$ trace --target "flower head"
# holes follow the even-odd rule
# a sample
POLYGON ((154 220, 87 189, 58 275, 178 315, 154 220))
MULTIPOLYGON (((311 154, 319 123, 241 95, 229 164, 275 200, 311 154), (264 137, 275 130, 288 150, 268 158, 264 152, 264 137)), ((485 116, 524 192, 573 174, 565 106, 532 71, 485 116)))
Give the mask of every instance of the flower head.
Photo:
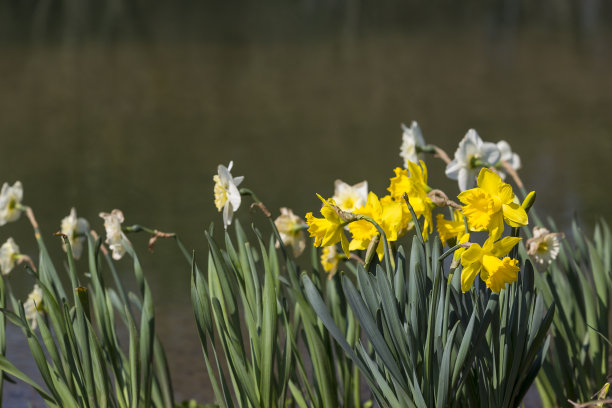
POLYGON ((245 176, 233 177, 230 172, 233 166, 233 162, 231 160, 228 167, 221 165, 218 166, 218 174, 213 176, 213 180, 215 183, 214 190, 215 204, 219 212, 223 211, 224 228, 226 229, 231 223, 234 212, 239 208, 241 201, 241 196, 237 187, 243 180, 245 176))
MULTIPOLYGON (((370 191, 366 205, 362 208, 355 210, 355 214, 367 216, 371 218, 381 227, 384 232, 386 237, 389 242, 396 241, 402 232, 406 227, 402 210, 402 203, 394 200, 389 196, 383 197, 380 201, 376 195, 370 191)), ((359 220, 347 225, 353 237, 349 247, 350 250, 363 250, 367 249, 370 242, 379 232, 372 223, 366 220, 359 220)), ((384 252, 384 242, 381 238, 376 249, 379 259, 382 259, 384 252)))
POLYGON ((461 141, 452 161, 447 166, 445 171, 448 178, 458 180, 459 188, 462 192, 475 186, 476 171, 482 166, 480 162, 485 162, 491 166, 496 164, 499 160, 501 155, 497 145, 487 142, 483 142, 482 140, 474 129, 470 129, 461 141))
MULTIPOLYGON (((88 222, 83 218, 77 218, 76 211, 74 207, 70 210, 70 214, 62 219, 61 224, 61 233, 67 236, 75 259, 79 259, 81 255, 84 241, 86 240, 85 234, 89 228, 88 222)), ((66 248, 64 244, 64 252, 66 248)))
POLYGON ((496 143, 501 155, 500 160, 502 160, 509 164, 513 168, 511 169, 517 170, 521 168, 521 160, 518 154, 513 152, 508 142, 503 140, 496 143))
POLYGON ((320 211, 324 218, 317 218, 312 215, 312 212, 307 213, 305 217, 309 227, 308 229, 310 236, 315 238, 314 245, 318 247, 324 246, 330 246, 340 242, 345 255, 348 259, 350 255, 348 240, 344 233, 344 227, 347 223, 340 218, 335 208, 338 208, 332 199, 326 200, 317 194, 323 205, 320 211))
POLYGON ((436 227, 441 241, 443 246, 445 246, 449 240, 457 240, 465 234, 465 225, 462 213, 459 211, 453 211, 454 221, 446 220, 442 214, 437 214, 436 219, 436 227))
POLYGON ((38 314, 43 312, 43 293, 38 284, 35 284, 33 290, 29 295, 25 303, 23 304, 26 318, 29 322, 32 330, 36 329, 37 325, 37 320, 36 318, 38 314))
POLYGON ((363 206, 367 202, 368 189, 368 185, 367 181, 363 181, 355 185, 351 186, 339 179, 335 181, 335 190, 333 199, 336 204, 341 210, 353 212, 354 210, 363 206))
POLYGON ((427 239, 428 235, 433 231, 433 226, 432 209, 434 205, 431 199, 427 194, 431 189, 427 184, 428 173, 425 164, 422 160, 419 165, 412 162, 408 162, 408 169, 394 168, 395 176, 390 179, 390 185, 388 189, 393 199, 403 202, 403 196, 405 192, 408 195, 409 201, 417 217, 423 216, 425 221, 422 233, 424 239, 427 239))
POLYGON ((280 209, 281 215, 276 218, 274 222, 284 245, 289 245, 292 247, 294 256, 297 257, 305 250, 305 239, 303 230, 304 222, 301 218, 294 214, 292 210, 284 207, 280 209))
POLYGON ((534 258, 537 264, 543 267, 546 267, 554 261, 558 255, 560 250, 560 244, 559 240, 564 237, 564 233, 551 233, 547 228, 535 226, 533 230, 533 237, 527 240, 526 245, 528 254, 534 258))
POLYGON ((461 192, 458 197, 460 201, 464 203, 463 212, 468 221, 469 228, 474 231, 478 231, 487 230, 494 239, 498 239, 502 235, 504 228, 504 219, 511 227, 517 227, 527 225, 528 219, 525 209, 518 203, 516 198, 510 185, 502 182, 500 176, 496 173, 486 168, 482 168, 478 177, 478 187, 461 192))
POLYGON ((8 183, 4 183, 0 192, 0 227, 8 222, 16 221, 21 216, 21 211, 18 207, 23 198, 23 188, 20 181, 16 181, 13 186, 9 186, 8 183))
POLYGON ((506 237, 496 242, 490 236, 481 248, 480 244, 474 243, 461 254, 461 264, 464 266, 461 274, 461 288, 463 292, 468 291, 473 284, 476 275, 480 273, 480 277, 492 291, 497 292, 504 288, 506 283, 511 283, 515 281, 517 277, 517 273, 519 269, 517 265, 518 261, 505 256, 522 239, 517 237, 506 237))
POLYGON ((402 124, 403 133, 402 138, 402 144, 400 148, 400 156, 404 161, 404 167, 408 169, 408 162, 419 163, 419 157, 417 148, 426 145, 420 128, 416 121, 412 121, 411 126, 408 127, 402 124))
POLYGON ((331 279, 336 272, 338 267, 339 262, 342 257, 341 255, 337 253, 336 247, 337 246, 333 245, 324 247, 320 259, 321 263, 323 267, 324 271, 328 273, 328 279, 331 279))
POLYGON ((18 246, 12 238, 8 238, 8 239, 0 248, 0 270, 2 275, 6 275, 10 273, 13 268, 20 257, 20 250, 18 246))
POLYGON ((118 260, 122 258, 126 251, 127 238, 123 232, 121 226, 124 220, 123 212, 115 208, 111 213, 100 213, 99 216, 104 219, 104 224, 107 237, 105 241, 109 246, 112 251, 112 259, 118 260))

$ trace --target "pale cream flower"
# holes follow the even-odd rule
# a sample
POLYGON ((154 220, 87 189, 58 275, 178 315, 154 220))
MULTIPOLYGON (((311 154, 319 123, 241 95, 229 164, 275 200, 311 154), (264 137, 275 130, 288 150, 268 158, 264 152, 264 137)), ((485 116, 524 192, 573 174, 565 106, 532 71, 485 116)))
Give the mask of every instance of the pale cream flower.
POLYGON ((35 284, 33 289, 23 306, 24 306, 25 316, 30 323, 32 330, 37 329, 37 320, 36 318, 38 314, 43 312, 43 295, 42 291, 39 286, 35 284))
POLYGON ((351 212, 362 207, 366 204, 368 193, 368 185, 367 181, 363 181, 355 185, 351 186, 339 179, 335 181, 335 189, 334 196, 332 197, 336 205, 342 210, 351 212))
POLYGON ((338 253, 335 245, 324 247, 320 259, 321 263, 323 267, 324 271, 328 273, 328 279, 332 278, 336 272, 339 264, 340 259, 343 257, 338 253))
POLYGON ((20 181, 16 181, 13 186, 9 186, 5 181, 0 192, 0 227, 8 222, 16 221, 21 216, 21 210, 17 208, 23 198, 23 188, 20 181))
POLYGON ((425 142, 420 128, 417 122, 413 121, 410 127, 408 127, 402 124, 403 133, 402 138, 402 144, 400 148, 400 156, 404 161, 404 167, 408 169, 408 162, 412 162, 419 164, 420 159, 417 151, 417 147, 421 147, 425 145, 425 142))
POLYGON ((564 238, 564 233, 551 233, 547 228, 535 226, 533 230, 533 238, 528 239, 526 243, 527 251, 530 256, 534 257, 535 262, 540 266, 545 268, 553 262, 557 257, 560 251, 560 238, 564 238))
POLYGON ((20 256, 19 248, 13 239, 14 238, 9 238, 0 248, 0 270, 3 276, 9 274, 14 267, 20 256))
POLYGON ((118 260, 122 258, 126 251, 127 238, 123 232, 121 226, 124 220, 123 212, 115 208, 111 213, 100 213, 99 216, 104 219, 104 224, 107 237, 105 241, 109 246, 112 251, 112 259, 118 260))
MULTIPOLYGON (((62 219, 61 224, 61 233, 67 236, 75 259, 79 259, 82 253, 84 243, 86 239, 85 235, 89 228, 88 222, 83 218, 77 218, 76 211, 74 207, 70 210, 70 214, 62 219)), ((66 248, 64 244, 64 252, 66 248)))
POLYGON ((301 255, 305 248, 305 239, 304 230, 305 222, 290 209, 284 207, 280 209, 281 215, 276 218, 274 222, 278 230, 284 245, 292 247, 294 256, 297 257, 301 255))
POLYGON ((243 180, 245 176, 233 177, 230 172, 233 165, 233 161, 230 161, 228 167, 221 165, 218 166, 218 174, 213 176, 213 180, 215 183, 214 190, 215 204, 219 212, 223 211, 224 228, 226 229, 231 223, 234 212, 239 208, 241 201, 241 195, 237 187, 243 180))
POLYGON ((448 163, 445 172, 449 179, 458 180, 459 190, 464 191, 475 187, 477 175, 482 167, 480 166, 479 161, 485 162, 492 167, 499 161, 501 154, 497 145, 483 141, 474 129, 470 129, 461 141, 452 161, 448 163))

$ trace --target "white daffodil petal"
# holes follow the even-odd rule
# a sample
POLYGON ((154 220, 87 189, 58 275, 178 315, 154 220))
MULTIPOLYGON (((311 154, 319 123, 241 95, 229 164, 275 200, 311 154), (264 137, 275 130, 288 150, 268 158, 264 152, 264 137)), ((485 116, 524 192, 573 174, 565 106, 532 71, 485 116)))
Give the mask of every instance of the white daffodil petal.
POLYGON ((480 149, 480 155, 481 159, 491 165, 495 165, 501 159, 501 154, 499 149, 496 144, 488 142, 483 142, 483 143, 480 149))

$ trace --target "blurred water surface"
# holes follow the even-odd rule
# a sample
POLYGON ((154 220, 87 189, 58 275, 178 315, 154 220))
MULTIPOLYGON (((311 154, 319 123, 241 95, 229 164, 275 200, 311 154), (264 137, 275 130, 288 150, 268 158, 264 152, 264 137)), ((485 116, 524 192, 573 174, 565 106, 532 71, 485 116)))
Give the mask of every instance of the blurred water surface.
MULTIPOLYGON (((72 206, 99 231, 103 231, 98 212, 121 208, 129 224, 136 223, 176 232, 203 259, 206 253, 203 232, 210 222, 222 223, 212 201, 212 178, 218 164, 234 160, 234 175, 246 175, 245 185, 257 192, 272 211, 287 205, 300 214, 319 207, 315 192, 331 196, 336 177, 353 184, 367 178, 373 191, 383 194, 394 167, 402 164, 398 155, 401 138, 400 124, 418 120, 428 141, 452 153, 468 128, 475 128, 486 141, 507 140, 521 156, 523 181, 538 193, 538 208, 551 214, 565 229, 576 211, 588 228, 602 216, 612 220, 610 181, 612 145, 612 6, 603 0, 523 2, 387 1, 371 3, 350 0, 318 1, 220 2, 208 1, 156 2, 117 0, 104 2, 1 1, 0 11, 0 182, 21 180, 25 187, 25 203, 33 207, 59 265, 62 261, 59 241, 51 236, 72 206)), ((156 253, 147 253, 145 237, 133 237, 156 298, 157 328, 168 350, 178 400, 193 398, 211 401, 190 307, 189 268, 171 242, 158 242, 156 253)), ((34 241, 25 219, 0 229, 0 240, 14 236, 25 253, 36 255, 34 241)), ((10 332, 8 354, 28 373, 35 373, 19 332, 10 332)), ((456 195, 456 183, 444 179, 444 164, 429 157, 430 183, 456 195)), ((8 384, 5 397, 6 406, 25 407, 34 394, 28 388, 8 384)), ((15 270, 10 282, 25 295, 33 283, 15 270)), ((245 207, 238 214, 246 226, 252 219, 245 207)))

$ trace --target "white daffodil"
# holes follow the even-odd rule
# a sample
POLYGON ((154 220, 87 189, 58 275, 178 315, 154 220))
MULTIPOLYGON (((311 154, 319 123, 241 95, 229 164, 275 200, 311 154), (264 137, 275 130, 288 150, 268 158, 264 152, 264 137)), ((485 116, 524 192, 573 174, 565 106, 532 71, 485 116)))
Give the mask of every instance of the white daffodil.
MULTIPOLYGON (((77 218, 76 211, 73 206, 69 215, 63 218, 61 222, 61 233, 67 236, 75 259, 79 259, 82 253, 83 244, 86 239, 85 235, 89 228, 88 222, 83 218, 77 218)), ((64 252, 66 248, 64 244, 64 252)))
POLYGON ((215 204, 219 212, 223 211, 223 218, 225 230, 231 224, 233 213, 239 208, 241 201, 241 196, 237 187, 243 180, 245 176, 233 177, 230 172, 233 165, 233 161, 230 161, 228 167, 221 165, 218 166, 218 174, 213 176, 213 179, 215 183, 214 190, 215 204))
POLYGON ((43 311, 43 295, 42 291, 39 286, 35 283, 33 290, 29 295, 25 303, 23 304, 26 318, 30 323, 32 330, 36 329, 37 325, 37 315, 43 311))
POLYGON ((474 129, 470 129, 461 141, 452 161, 446 167, 446 174, 450 179, 457 180, 461 191, 467 190, 476 186, 476 177, 481 166, 479 162, 484 162, 491 166, 495 165, 499 160, 501 155, 497 145, 487 142, 483 142, 482 140, 474 129))
POLYGON ((366 180, 352 186, 338 179, 335 182, 335 189, 334 196, 332 197, 336 205, 342 210, 351 212, 365 205, 367 200, 368 190, 368 184, 366 180))
POLYGON ((0 192, 0 226, 12 221, 16 221, 21 215, 21 210, 17 208, 23 197, 23 188, 20 181, 16 181, 13 186, 9 186, 5 181, 0 192))
POLYGON ((538 265, 545 268, 553 262, 557 257, 560 251, 560 238, 564 237, 564 233, 551 233, 547 228, 535 226, 533 230, 533 237, 527 240, 526 245, 528 254, 533 257, 538 265))
POLYGON ((274 222, 284 245, 292 247, 294 256, 297 257, 301 255, 305 248, 305 243, 304 228, 305 223, 301 218, 294 214, 292 210, 284 207, 280 209, 281 215, 276 218, 274 222))
POLYGON ((14 238, 9 238, 0 248, 0 270, 3 276, 9 274, 14 267, 20 256, 19 248, 13 239, 14 238))
POLYGON ((521 168, 521 162, 520 158, 518 154, 513 152, 508 142, 502 140, 497 143, 497 146, 500 152, 501 156, 500 160, 502 160, 509 164, 513 168, 511 169, 517 170, 521 168))
POLYGON ((100 213, 99 216, 104 219, 104 225, 107 237, 105 241, 109 246, 112 251, 112 257, 114 260, 118 260, 122 258, 126 251, 126 246, 128 241, 127 238, 123 232, 121 226, 124 220, 123 212, 115 208, 111 213, 100 213))
POLYGON ((408 162, 413 162, 419 164, 419 156, 417 152, 417 146, 424 146, 425 144, 420 127, 416 121, 412 121, 410 128, 402 124, 403 133, 402 138, 402 144, 400 148, 400 156, 404 161, 404 167, 408 169, 408 162))

